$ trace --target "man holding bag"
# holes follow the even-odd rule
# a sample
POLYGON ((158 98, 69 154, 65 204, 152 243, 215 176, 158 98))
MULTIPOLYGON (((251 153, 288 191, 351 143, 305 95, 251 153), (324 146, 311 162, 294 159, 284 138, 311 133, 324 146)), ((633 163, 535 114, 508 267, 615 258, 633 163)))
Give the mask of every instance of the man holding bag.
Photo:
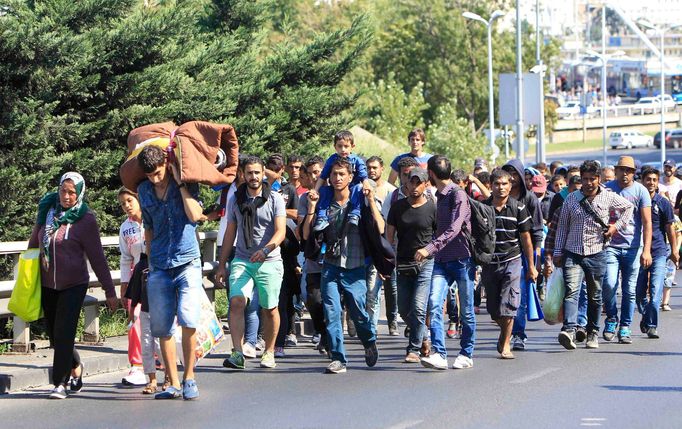
POLYGON ((562 330, 558 336, 559 343, 568 350, 576 349, 575 337, 578 315, 578 298, 582 279, 581 269, 587 284, 588 299, 587 326, 587 348, 598 348, 599 321, 602 304, 602 281, 606 267, 604 250, 613 235, 626 227, 633 214, 633 206, 629 201, 613 192, 609 192, 601 188, 600 183, 601 168, 597 162, 588 160, 580 166, 582 189, 568 195, 563 205, 559 219, 553 259, 555 266, 563 267, 566 292, 564 300, 564 320, 562 330), (609 214, 612 210, 621 210, 621 216, 615 224, 608 226, 609 214))

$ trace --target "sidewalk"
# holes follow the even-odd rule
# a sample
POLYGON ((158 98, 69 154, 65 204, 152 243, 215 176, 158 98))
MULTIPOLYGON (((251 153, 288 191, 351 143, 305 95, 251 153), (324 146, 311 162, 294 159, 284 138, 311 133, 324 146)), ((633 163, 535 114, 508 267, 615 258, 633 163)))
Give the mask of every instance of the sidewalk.
MULTIPOLYGON (((28 354, 8 354, 0 355, 0 394, 10 393, 51 384, 51 370, 53 354, 53 349, 40 349, 28 354)), ((127 352, 128 342, 127 336, 107 338, 101 345, 83 344, 77 344, 76 346, 84 366, 86 376, 124 370, 129 367, 127 352)), ((297 331, 299 335, 312 335, 312 321, 306 312, 303 320, 297 323, 297 331)), ((229 354, 232 348, 231 336, 227 333, 224 340, 215 348, 214 353, 229 354)))

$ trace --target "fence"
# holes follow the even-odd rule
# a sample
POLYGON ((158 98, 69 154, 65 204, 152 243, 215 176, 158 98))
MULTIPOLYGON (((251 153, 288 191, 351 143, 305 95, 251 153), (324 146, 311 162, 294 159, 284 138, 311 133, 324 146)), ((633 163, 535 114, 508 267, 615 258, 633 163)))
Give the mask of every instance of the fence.
MULTIPOLYGON (((100 341, 99 326, 99 305, 105 302, 104 292, 101 288, 94 273, 90 270, 89 288, 84 303, 85 322, 84 331, 84 342, 96 342, 100 341)), ((11 313, 7 307, 15 281, 11 280, 0 281, 0 317, 13 317, 13 352, 29 352, 31 348, 29 325, 11 313)), ((209 297, 213 301, 214 295, 213 282, 206 277, 215 270, 217 231, 199 232, 203 260, 204 286, 209 297)), ((10 255, 13 259, 14 272, 13 279, 16 276, 20 253, 27 249, 28 241, 20 242, 8 242, 0 243, 0 255, 10 255)), ((118 247, 119 243, 118 237, 102 237, 102 248, 118 247)), ((120 270, 112 270, 111 275, 120 297, 120 270)))

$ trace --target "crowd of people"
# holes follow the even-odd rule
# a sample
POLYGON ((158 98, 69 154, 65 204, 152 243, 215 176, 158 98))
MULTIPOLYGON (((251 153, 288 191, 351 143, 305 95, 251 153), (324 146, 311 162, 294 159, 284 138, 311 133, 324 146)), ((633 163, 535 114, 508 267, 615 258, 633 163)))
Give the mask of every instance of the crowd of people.
MULTIPOLYGON (((220 220, 216 285, 228 289, 228 320, 233 349, 223 366, 242 371, 260 352, 260 368, 273 368, 297 342, 295 322, 304 310, 310 313, 315 332, 313 343, 330 361, 324 372, 338 374, 348 371, 343 332, 362 341, 366 366, 373 367, 378 361, 377 330, 383 288, 389 336, 400 336, 398 320, 405 322, 405 362, 441 371, 450 368, 445 338, 459 338, 460 348, 451 365, 455 369, 473 368, 477 317, 484 297, 487 312, 500 329, 497 350, 502 360, 515 359, 514 352, 526 349, 529 302, 536 293, 543 300, 546 281, 560 267, 564 283, 563 322, 557 341, 569 351, 584 342, 587 348, 598 348, 600 332, 603 340, 631 344, 635 308, 641 314, 640 331, 649 338, 658 338, 658 311, 670 309, 670 292, 679 258, 681 180, 676 177, 676 163, 666 160, 662 172, 622 155, 614 167, 590 159, 577 166, 557 163, 526 166, 518 159, 494 168, 478 158, 471 173, 453 168, 448 157, 425 153, 426 135, 418 127, 408 134, 409 151, 391 161, 386 181, 384 160, 374 155, 366 159, 356 154, 353 134, 345 130, 334 135, 334 153, 328 158, 273 155, 264 160, 254 156, 240 156, 237 180, 222 192, 215 209, 203 210, 196 184, 182 183, 176 167, 158 146, 146 146, 137 157, 147 178, 136 191, 123 188, 117 197, 127 217, 120 230, 122 296, 131 320, 129 356, 132 367, 123 382, 145 386, 143 392, 159 399, 195 399, 200 394, 194 376, 195 348, 202 290, 202 263, 196 231, 198 221, 220 220), (476 230, 487 218, 494 241, 488 253, 479 251, 476 230), (184 376, 178 374, 174 331, 181 328, 184 376), (166 373, 162 388, 157 386, 156 371, 161 365, 166 373)), ((43 304, 55 350, 52 398, 63 398, 82 387, 83 368, 73 343, 78 315, 87 285, 87 266, 80 266, 86 254, 105 289, 110 307, 116 307, 116 296, 99 241, 96 220, 83 201, 85 182, 76 172, 62 176, 58 193, 47 195, 41 202, 31 241, 43 254, 43 304)))

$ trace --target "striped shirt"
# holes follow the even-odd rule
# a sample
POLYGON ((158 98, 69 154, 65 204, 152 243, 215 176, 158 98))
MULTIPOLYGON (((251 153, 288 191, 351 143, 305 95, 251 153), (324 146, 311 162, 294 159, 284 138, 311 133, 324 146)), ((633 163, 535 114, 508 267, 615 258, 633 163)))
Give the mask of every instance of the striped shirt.
POLYGON ((494 263, 504 263, 521 257, 520 234, 523 232, 530 232, 532 225, 532 219, 525 205, 522 204, 510 196, 502 209, 498 210, 493 203, 493 198, 492 196, 483 203, 492 206, 495 210, 496 232, 496 237, 494 257, 494 263))
MULTIPOLYGON (((562 256, 564 250, 580 255, 587 256, 601 252, 608 245, 604 241, 602 226, 594 220, 592 216, 584 210, 580 203, 584 196, 581 191, 575 191, 568 195, 562 207, 557 228, 554 250, 554 256, 562 256)), ((629 223, 633 214, 633 205, 627 200, 616 193, 599 188, 599 192, 589 203, 599 217, 605 224, 609 224, 609 215, 612 210, 618 210, 621 214, 614 225, 621 232, 629 223)))
POLYGON ((437 225, 436 236, 425 248, 430 257, 435 255, 435 262, 442 263, 449 262, 471 256, 468 240, 462 230, 462 226, 466 225, 467 230, 471 232, 471 210, 467 194, 460 188, 450 181, 442 190, 437 192, 437 225))

